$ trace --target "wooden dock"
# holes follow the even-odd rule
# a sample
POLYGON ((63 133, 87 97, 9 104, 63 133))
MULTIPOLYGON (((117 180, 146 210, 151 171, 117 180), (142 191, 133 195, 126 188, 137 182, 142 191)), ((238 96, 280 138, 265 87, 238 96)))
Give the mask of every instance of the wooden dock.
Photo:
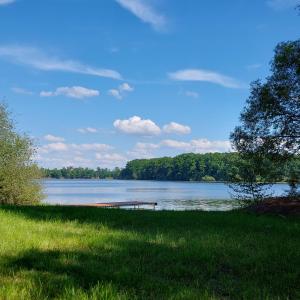
POLYGON ((140 209, 142 205, 143 206, 152 206, 153 210, 157 204, 156 202, 152 202, 136 201, 127 201, 123 202, 115 202, 97 203, 79 204, 75 204, 70 206, 76 206, 93 207, 112 208, 131 207, 132 207, 135 209, 140 209))

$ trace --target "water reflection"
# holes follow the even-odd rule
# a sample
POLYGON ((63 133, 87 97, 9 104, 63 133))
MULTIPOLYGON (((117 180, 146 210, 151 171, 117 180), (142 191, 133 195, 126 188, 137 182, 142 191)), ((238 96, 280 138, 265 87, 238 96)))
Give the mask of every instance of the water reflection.
MULTIPOLYGON (((222 183, 177 182, 141 181, 100 180, 44 180, 43 182, 45 193, 47 197, 44 202, 54 204, 80 204, 102 202, 133 201, 141 201, 158 202, 157 209, 174 210, 204 210, 208 211, 217 210, 228 210, 237 207, 237 203, 230 198, 228 186, 222 183)), ((275 195, 281 194, 287 189, 287 185, 283 184, 277 184, 272 187, 275 195)))

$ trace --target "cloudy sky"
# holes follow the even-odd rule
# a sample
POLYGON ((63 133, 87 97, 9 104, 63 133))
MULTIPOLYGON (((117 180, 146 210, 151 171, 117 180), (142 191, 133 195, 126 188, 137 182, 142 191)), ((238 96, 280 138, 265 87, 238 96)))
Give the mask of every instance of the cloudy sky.
POLYGON ((269 63, 275 46, 278 42, 300 38, 300 17, 294 7, 300 0, 189 0, 185 1, 157 0, 0 0, 0 98, 7 102, 19 129, 33 137, 39 148, 36 158, 40 165, 50 167, 73 166, 106 167, 124 166, 127 160, 178 154, 186 152, 203 152, 230 151, 229 133, 238 124, 239 114, 249 94, 249 82, 269 75, 269 63))

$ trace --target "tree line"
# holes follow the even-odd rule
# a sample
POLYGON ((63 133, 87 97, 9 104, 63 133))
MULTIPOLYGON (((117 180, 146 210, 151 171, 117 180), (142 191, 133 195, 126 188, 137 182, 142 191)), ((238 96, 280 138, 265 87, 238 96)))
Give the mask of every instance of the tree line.
POLYGON ((44 178, 65 179, 107 179, 111 178, 115 179, 119 178, 119 176, 121 171, 118 167, 112 170, 105 168, 99 168, 99 167, 95 169, 79 167, 73 167, 69 166, 71 167, 65 167, 60 169, 56 168, 52 169, 44 168, 41 169, 44 178))
MULTIPOLYGON (((43 169, 44 176, 48 178, 80 179, 103 179, 108 178, 134 180, 160 180, 189 181, 219 181, 230 182, 240 180, 242 175, 240 167, 242 158, 238 153, 211 153, 201 154, 189 153, 180 155, 173 157, 167 157, 148 159, 137 159, 128 162, 125 168, 122 169, 116 168, 112 170, 99 168, 95 169, 83 168, 75 168, 71 167, 59 169, 43 169)), ((293 169, 300 170, 300 160, 299 157, 286 164, 279 166, 275 166, 269 165, 269 176, 261 177, 257 176, 257 181, 287 181, 293 169)))

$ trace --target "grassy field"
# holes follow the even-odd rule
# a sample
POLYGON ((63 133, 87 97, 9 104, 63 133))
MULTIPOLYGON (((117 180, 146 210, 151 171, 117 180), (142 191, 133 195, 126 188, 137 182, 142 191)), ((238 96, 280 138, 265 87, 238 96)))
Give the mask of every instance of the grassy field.
POLYGON ((0 299, 167 299, 300 299, 300 219, 266 216, 258 216, 241 212, 164 212, 68 207, 5 207, 0 207, 0 299))

